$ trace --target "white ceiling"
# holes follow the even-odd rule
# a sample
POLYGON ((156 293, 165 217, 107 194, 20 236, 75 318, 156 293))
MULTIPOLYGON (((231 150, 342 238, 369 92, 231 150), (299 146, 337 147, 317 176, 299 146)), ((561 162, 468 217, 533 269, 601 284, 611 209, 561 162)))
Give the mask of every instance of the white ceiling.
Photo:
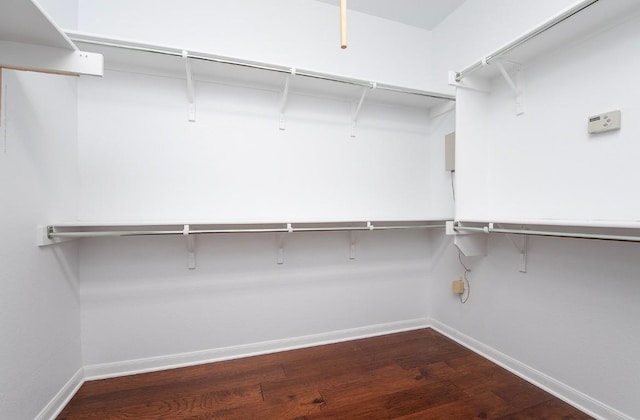
MULTIPOLYGON (((459 6, 465 1, 463 0, 348 0, 347 5, 348 9, 391 20, 399 22, 424 29, 431 30, 441 22, 459 6)), ((325 3, 339 6, 341 0, 315 0, 325 3)))

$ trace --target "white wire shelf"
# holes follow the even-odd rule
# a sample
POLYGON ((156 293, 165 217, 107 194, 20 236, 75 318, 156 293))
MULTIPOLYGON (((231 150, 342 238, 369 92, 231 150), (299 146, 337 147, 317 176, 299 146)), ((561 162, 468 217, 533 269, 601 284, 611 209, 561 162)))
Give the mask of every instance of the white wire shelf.
POLYGON ((627 242, 640 242, 640 221, 581 220, 521 219, 509 219, 501 221, 471 220, 458 220, 453 223, 453 231, 460 233, 479 233, 490 234, 494 233, 533 236, 561 237, 566 238, 604 240, 627 242))
POLYGON ((59 240, 101 237, 154 236, 218 234, 247 233, 286 233, 311 232, 364 231, 403 230, 414 229, 445 229, 445 220, 403 220, 401 221, 358 221, 277 223, 270 222, 236 223, 198 222, 186 223, 170 222, 166 223, 154 222, 112 222, 108 223, 76 222, 53 224, 39 227, 39 246, 54 244, 59 240))
POLYGON ((132 70, 144 73, 165 75, 184 78, 184 60, 188 58, 193 78, 233 85, 250 86, 281 92, 285 79, 291 77, 291 92, 299 93, 321 94, 327 96, 334 96, 358 101, 364 89, 368 101, 429 109, 456 100, 453 95, 374 81, 263 62, 259 62, 170 46, 153 44, 75 31, 66 31, 67 36, 87 50, 96 52, 104 55, 106 69, 125 71, 132 70))
POLYGON ((454 73, 454 82, 460 82, 467 77, 476 73, 485 78, 492 78, 500 73, 500 68, 491 65, 492 63, 502 61, 524 64, 537 57, 559 47, 594 34, 620 21, 640 13, 640 2, 636 0, 580 0, 556 15, 538 25, 527 32, 461 70, 454 73))

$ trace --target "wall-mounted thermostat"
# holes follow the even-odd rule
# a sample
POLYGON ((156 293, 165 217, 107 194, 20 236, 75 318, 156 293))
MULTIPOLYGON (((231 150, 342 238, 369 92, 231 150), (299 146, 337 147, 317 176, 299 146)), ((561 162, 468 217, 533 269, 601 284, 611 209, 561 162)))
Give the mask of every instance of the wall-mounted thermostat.
POLYGON ((600 133, 620 129, 621 125, 621 112, 618 110, 589 117, 588 124, 588 133, 593 134, 600 133))

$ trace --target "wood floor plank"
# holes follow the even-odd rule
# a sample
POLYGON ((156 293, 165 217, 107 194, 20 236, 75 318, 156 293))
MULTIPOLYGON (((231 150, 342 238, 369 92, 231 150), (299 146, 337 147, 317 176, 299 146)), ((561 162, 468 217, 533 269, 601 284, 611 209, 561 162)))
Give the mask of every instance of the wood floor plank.
POLYGON ((175 393, 168 389, 163 391, 144 389, 139 392, 118 395, 118 398, 106 398, 102 400, 93 400, 80 408, 70 405, 70 413, 63 412, 59 418, 70 420, 94 417, 107 419, 114 418, 155 418, 160 419, 183 418, 188 416, 241 406, 254 403, 262 402, 262 395, 259 385, 213 390, 198 388, 186 393, 183 388, 176 388, 175 393))
POLYGON ((322 403, 323 404, 321 395, 317 392, 300 392, 295 395, 282 399, 272 399, 259 403, 255 403, 224 409, 220 409, 212 412, 191 416, 185 418, 191 420, 205 420, 214 419, 218 420, 245 419, 301 419, 320 411, 322 403))
POLYGON ((320 386, 319 389, 325 400, 328 406, 333 407, 341 404, 345 401, 348 403, 357 403, 383 398, 393 393, 398 389, 409 390, 424 386, 425 382, 416 379, 412 372, 405 370, 398 366, 389 365, 371 371, 364 375, 358 375, 344 374, 335 378, 320 386))
POLYGON ((445 337, 430 328, 414 331, 235 360, 85 383, 60 414, 57 420, 102 419, 187 419, 191 420, 274 419, 310 420, 315 419, 504 419, 544 418, 553 419, 589 419, 585 414, 445 337))
POLYGON ((309 419, 331 419, 362 418, 365 414, 373 418, 396 418, 420 411, 428 407, 433 407, 451 402, 464 397, 464 393, 451 384, 443 383, 424 383, 415 387, 390 392, 384 395, 373 395, 367 398, 359 398, 352 401, 346 396, 336 399, 325 396, 326 405, 318 415, 309 416, 309 419))
POLYGON ((523 409, 554 399, 554 396, 517 377, 508 383, 495 387, 493 392, 500 397, 516 408, 523 409))
POLYGON ((532 406, 509 415, 500 418, 500 420, 527 420, 531 419, 544 420, 586 420, 591 419, 591 417, 558 399, 551 399, 540 404, 532 406))
POLYGON ((513 408, 509 406, 507 402, 501 399, 491 392, 473 397, 463 398, 446 404, 440 405, 420 411, 404 416, 397 418, 403 420, 425 420, 423 419, 436 420, 465 419, 493 419, 501 417, 508 413, 514 412, 513 408))

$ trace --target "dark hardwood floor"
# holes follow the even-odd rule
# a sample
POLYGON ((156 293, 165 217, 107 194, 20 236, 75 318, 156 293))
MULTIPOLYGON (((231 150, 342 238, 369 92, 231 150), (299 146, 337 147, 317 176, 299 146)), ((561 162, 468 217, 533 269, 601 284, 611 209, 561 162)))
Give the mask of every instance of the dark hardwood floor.
POLYGON ((202 420, 225 419, 538 419, 591 419, 583 413, 430 329, 409 332, 205 365, 89 382, 85 383, 59 416, 59 420, 86 419, 179 419, 202 420))

